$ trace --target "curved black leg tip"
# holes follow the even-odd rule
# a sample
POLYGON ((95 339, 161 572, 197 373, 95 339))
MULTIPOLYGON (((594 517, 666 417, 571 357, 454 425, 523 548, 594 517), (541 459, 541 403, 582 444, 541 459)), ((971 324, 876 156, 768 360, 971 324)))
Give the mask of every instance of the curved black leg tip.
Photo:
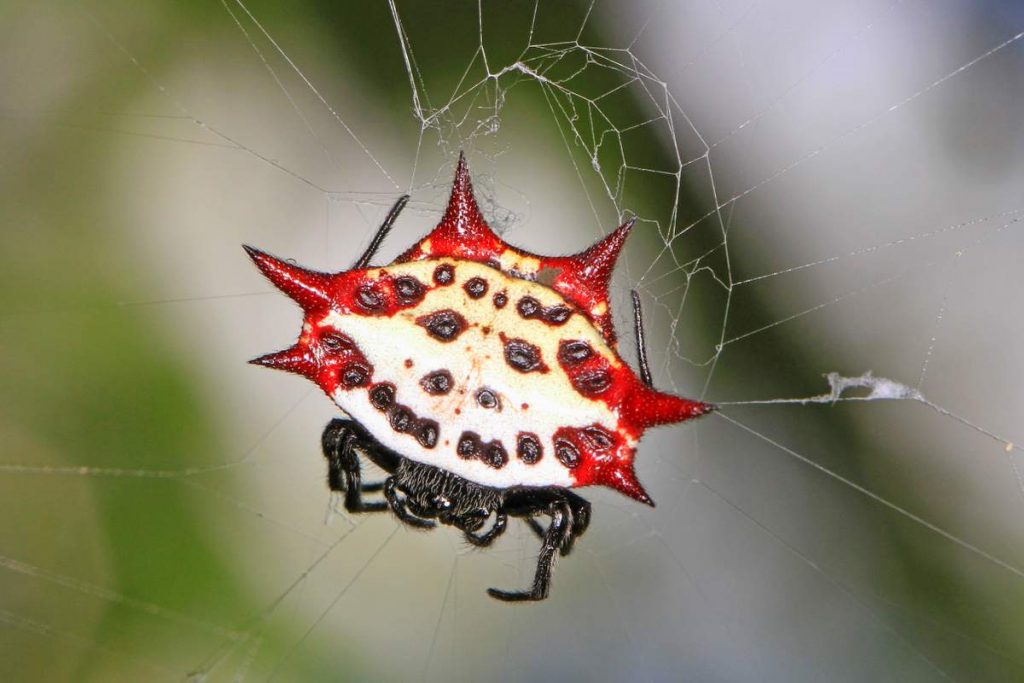
POLYGON ((408 519, 401 520, 415 529, 422 530, 426 530, 435 528, 436 524, 432 521, 420 519, 415 517, 411 517, 408 519))
POLYGON ((505 591, 493 588, 488 588, 487 592, 491 597, 501 601, 510 602, 538 601, 544 599, 544 596, 538 596, 531 592, 521 592, 505 591))

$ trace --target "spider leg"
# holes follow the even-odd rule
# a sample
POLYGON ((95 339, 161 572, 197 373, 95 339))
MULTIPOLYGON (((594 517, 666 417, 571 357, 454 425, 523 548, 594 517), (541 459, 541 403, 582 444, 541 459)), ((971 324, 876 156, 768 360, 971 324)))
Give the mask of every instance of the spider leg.
MULTIPOLYGON (((591 518, 591 507, 589 502, 579 496, 567 491, 565 495, 572 514, 572 532, 566 535, 565 540, 560 549, 560 555, 565 556, 570 554, 574 546, 575 540, 585 532, 589 526, 591 518)), ((524 519, 529 528, 543 541, 546 534, 545 528, 533 517, 524 519)))
POLYGON ((536 601, 545 599, 549 592, 552 569, 557 551, 568 543, 568 538, 574 534, 573 511, 569 499, 563 494, 554 494, 544 511, 551 516, 551 523, 546 531, 538 558, 536 571, 532 588, 527 591, 507 591, 491 588, 486 592, 494 598, 505 601, 536 601))
POLYGON ((392 227, 394 223, 405 206, 410 199, 409 195, 402 195, 394 204, 375 234, 367 248, 357 261, 353 264, 352 269, 359 269, 366 268, 392 227))
POLYGON ((634 329, 638 351, 638 363, 640 371, 640 375, 643 382, 647 387, 653 387, 653 382, 648 363, 643 326, 643 320, 640 297, 636 290, 631 290, 634 319, 634 329))
POLYGON ((476 534, 467 530, 463 530, 464 536, 468 542, 477 547, 485 547, 489 546, 499 537, 505 532, 507 525, 507 515, 502 512, 498 512, 495 517, 495 521, 491 528, 483 534, 476 534))
POLYGON ((388 477, 384 483, 383 488, 384 495, 387 503, 399 520, 408 525, 420 529, 429 529, 435 526, 434 522, 417 517, 409 511, 406 505, 406 501, 400 497, 396 488, 396 482, 394 477, 388 477))
POLYGON ((387 510, 387 505, 383 502, 365 502, 362 498, 362 493, 380 490, 381 484, 362 484, 359 458, 355 449, 365 444, 365 438, 361 430, 351 420, 333 419, 326 427, 322 435, 322 447, 324 455, 328 462, 327 482, 330 490, 344 494, 344 507, 351 512, 366 512, 387 510))

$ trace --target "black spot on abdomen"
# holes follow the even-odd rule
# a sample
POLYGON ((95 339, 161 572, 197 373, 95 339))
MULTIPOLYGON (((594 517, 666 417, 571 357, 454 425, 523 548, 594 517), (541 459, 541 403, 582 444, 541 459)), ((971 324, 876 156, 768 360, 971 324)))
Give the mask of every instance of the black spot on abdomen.
POLYGON ((488 289, 488 281, 481 277, 474 277, 466 281, 463 288, 470 297, 474 299, 478 299, 484 296, 488 289))
POLYGON ((436 421, 428 419, 420 419, 415 432, 415 436, 418 442, 425 448, 430 449, 434 448, 437 442, 439 430, 439 426, 436 421))
POLYGON ((546 322, 552 325, 561 325, 568 321, 572 314, 572 312, 567 306, 557 305, 544 309, 543 318, 546 322))
POLYGON ((529 296, 524 296, 517 303, 517 310, 520 316, 526 319, 538 319, 550 325, 559 326, 567 322, 573 313, 571 309, 564 305, 559 304, 547 307, 544 307, 536 298, 529 296))
POLYGON ((358 288, 356 294, 356 300, 360 307, 368 311, 377 311, 383 308, 385 301, 384 295, 376 284, 372 283, 366 283, 358 288))
POLYGON ((615 439, 613 435, 602 427, 596 424, 581 430, 581 436, 592 449, 599 451, 606 451, 614 445, 615 439))
POLYGON ((495 469, 500 469, 508 463, 508 453, 499 439, 484 443, 476 432, 464 431, 461 435, 456 447, 456 453, 463 459, 471 459, 475 458, 495 469))
POLYGON ((409 305, 417 303, 424 298, 425 290, 425 286, 417 278, 410 276, 400 276, 394 280, 394 289, 400 302, 404 304, 409 305))
POLYGON ((580 340, 562 340, 559 344, 558 359, 563 365, 572 366, 581 363, 589 358, 593 355, 593 350, 588 342, 580 340))
POLYGON ((492 441, 485 445, 479 455, 480 460, 491 467, 496 469, 500 469, 506 465, 508 461, 508 455, 506 450, 500 441, 492 441))
POLYGON ((416 421, 416 415, 406 406, 398 404, 392 407, 389 412, 388 416, 391 427, 396 431, 402 433, 410 431, 416 421))
POLYGON ((546 372, 547 368, 543 361, 540 348, 522 339, 504 339, 504 353, 506 361, 512 368, 524 373, 537 371, 546 372))
POLYGON ((444 395, 449 393, 453 386, 453 379, 451 373, 447 370, 442 369, 428 373, 420 381, 420 385, 425 392, 431 395, 444 395))
POLYGON ((454 267, 449 264, 441 264, 435 268, 433 275, 434 282, 439 285, 448 285, 452 283, 455 276, 454 267))
POLYGON ((580 452, 575 445, 567 439, 561 438, 557 438, 554 443, 556 458, 567 468, 572 469, 578 466, 581 460, 580 452))
POLYGON ((392 406, 394 402, 396 389, 394 385, 390 383, 381 383, 372 387, 369 392, 369 399, 372 406, 379 410, 386 410, 392 406))
POLYGON ((500 409, 500 402, 496 394, 491 390, 486 388, 482 388, 477 391, 475 396, 477 403, 482 407, 486 409, 500 409))
POLYGON ((480 437, 477 433, 469 431, 465 431, 461 435, 457 444, 456 453, 461 457, 467 459, 476 457, 481 447, 480 437))
POLYGON ((540 461, 543 455, 543 447, 538 437, 532 433, 520 432, 517 438, 517 448, 516 453, 518 458, 527 465, 533 465, 540 461))
POLYGON ((347 388, 353 388, 363 386, 368 383, 370 375, 370 370, 365 364, 358 362, 354 362, 343 367, 340 373, 339 380, 340 384, 347 388))
POLYGON ((518 302, 516 308, 521 317, 526 318, 531 318, 535 317, 540 313, 542 306, 538 300, 529 296, 523 296, 518 302))
POLYGON ((573 386, 582 394, 589 397, 594 397, 606 391, 611 384, 612 379, 608 371, 603 368, 580 374, 571 378, 573 386))
POLYGON ((467 327, 467 321, 461 314, 450 309, 443 309, 417 318, 416 323, 424 328, 430 336, 439 341, 450 342, 456 339, 467 327))

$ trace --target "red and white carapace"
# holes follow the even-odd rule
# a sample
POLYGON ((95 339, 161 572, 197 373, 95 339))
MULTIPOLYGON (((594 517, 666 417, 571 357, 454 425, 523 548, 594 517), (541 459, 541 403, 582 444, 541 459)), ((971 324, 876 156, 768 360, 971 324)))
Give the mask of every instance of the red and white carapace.
MULTIPOLYGON (((401 198, 355 267, 338 273, 312 272, 247 246, 247 252, 267 278, 302 307, 305 315, 300 337, 293 347, 255 359, 254 363, 301 374, 318 384, 350 418, 330 423, 322 438, 331 488, 343 492, 349 510, 384 509, 385 503, 364 503, 361 493, 383 489, 387 504, 403 521, 426 527, 431 518, 461 528, 472 543, 487 545, 504 530, 506 514, 527 518, 545 541, 533 590, 516 594, 492 589, 491 594, 502 599, 539 599, 546 595, 554 549, 568 550, 589 521, 589 505, 567 489, 591 485, 607 485, 641 502, 652 504, 633 471, 633 458, 640 437, 648 427, 682 421, 707 413, 712 406, 652 389, 641 346, 642 380, 619 355, 608 302, 609 277, 633 223, 629 221, 587 250, 572 256, 543 257, 508 245, 488 227, 475 202, 465 159, 460 156, 448 208, 437 227, 388 266, 369 267, 369 261, 408 198, 401 198), (393 475, 381 485, 361 484, 357 452, 362 452, 393 475), (540 513, 553 516, 547 531, 532 519, 540 513), (494 512, 496 522, 486 534, 474 534, 494 512)), ((641 335, 639 306, 634 297, 637 329, 641 335)))

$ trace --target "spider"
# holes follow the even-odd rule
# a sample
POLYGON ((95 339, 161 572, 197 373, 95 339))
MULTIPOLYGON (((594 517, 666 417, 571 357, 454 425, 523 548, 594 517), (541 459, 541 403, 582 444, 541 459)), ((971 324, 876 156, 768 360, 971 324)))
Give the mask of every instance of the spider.
POLYGON ((522 519, 542 541, 533 581, 527 591, 487 590, 492 597, 506 601, 536 601, 548 597, 555 556, 568 554, 591 522, 591 504, 569 489, 603 484, 653 507, 633 471, 634 450, 647 427, 687 420, 709 412, 714 406, 656 391, 646 358, 640 299, 632 292, 634 331, 638 345, 639 376, 620 358, 608 304, 608 281, 633 221, 628 221, 587 250, 573 256, 543 257, 508 245, 489 228, 475 201, 465 158, 460 155, 448 208, 437 227, 386 267, 369 264, 410 197, 400 196, 352 269, 334 274, 308 270, 248 246, 244 247, 263 274, 304 309, 304 325, 293 347, 253 359, 252 363, 297 373, 317 383, 348 416, 331 420, 321 436, 329 489, 342 495, 346 510, 355 513, 391 510, 401 522, 420 530, 443 524, 459 529, 470 544, 486 548, 505 532, 510 517, 522 519), (389 474, 382 482, 362 483, 360 454, 389 474), (367 500, 365 495, 378 493, 383 500, 367 500))

